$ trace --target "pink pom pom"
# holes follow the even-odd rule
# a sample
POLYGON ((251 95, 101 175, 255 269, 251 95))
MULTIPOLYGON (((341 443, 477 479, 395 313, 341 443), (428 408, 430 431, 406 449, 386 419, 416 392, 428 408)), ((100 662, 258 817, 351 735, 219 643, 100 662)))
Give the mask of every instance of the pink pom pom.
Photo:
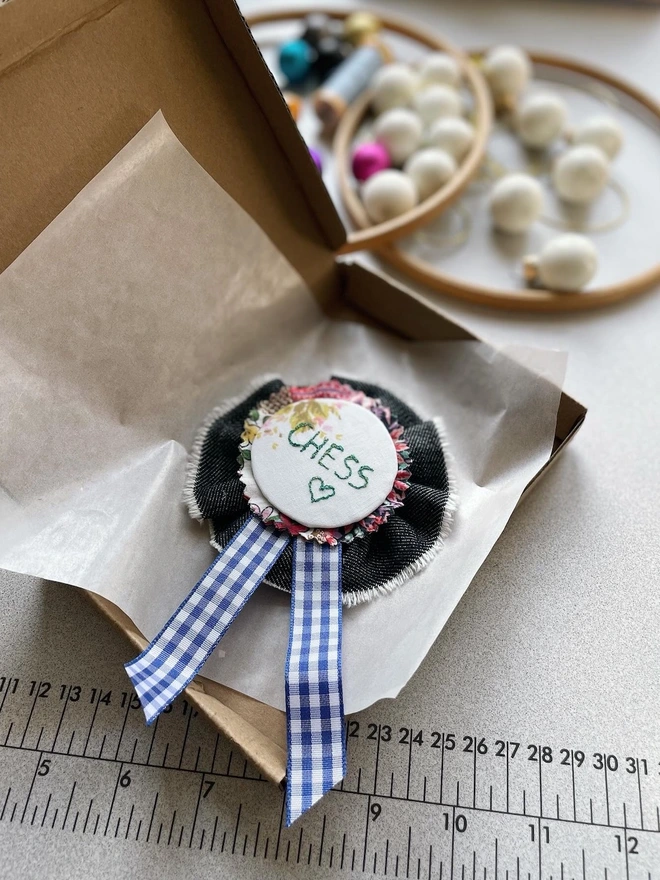
POLYGON ((354 150, 352 164, 353 173, 356 179, 362 182, 366 180, 376 173, 382 171, 391 167, 391 160, 388 152, 385 146, 380 143, 375 142, 361 144, 354 150))

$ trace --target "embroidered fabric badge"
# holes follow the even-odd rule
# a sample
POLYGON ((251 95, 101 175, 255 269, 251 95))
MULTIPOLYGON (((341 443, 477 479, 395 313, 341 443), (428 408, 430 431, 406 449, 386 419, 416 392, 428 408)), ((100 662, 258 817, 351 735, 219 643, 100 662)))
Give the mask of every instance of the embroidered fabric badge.
POLYGON ((262 383, 241 400, 233 400, 214 410, 203 424, 192 451, 184 496, 192 517, 210 522, 212 544, 220 554, 149 646, 126 667, 150 724, 194 678, 257 586, 263 582, 291 593, 291 623, 285 673, 288 749, 286 818, 288 826, 344 777, 346 768, 341 657, 342 608, 370 599, 405 582, 436 555, 450 526, 457 499, 447 465, 443 432, 438 420, 424 420, 402 401, 379 386, 336 377, 312 386, 288 386, 278 379, 262 383))

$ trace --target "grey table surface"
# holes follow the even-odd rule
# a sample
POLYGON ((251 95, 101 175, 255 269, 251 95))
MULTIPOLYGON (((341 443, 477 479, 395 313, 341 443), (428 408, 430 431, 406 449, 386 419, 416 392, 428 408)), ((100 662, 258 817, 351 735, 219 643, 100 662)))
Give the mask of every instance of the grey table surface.
MULTIPOLYGON (((576 441, 518 510, 422 666, 390 711, 393 717, 428 723, 439 715, 457 729, 496 735, 510 731, 531 741, 584 742, 606 750, 660 755, 658 716, 660 693, 658 499, 660 492, 660 298, 657 291, 610 309, 581 315, 512 316, 472 307, 424 291, 431 300, 488 340, 562 348, 570 354, 566 390, 589 407, 588 418, 576 441)), ((550 2, 420 2, 374 2, 373 7, 418 18, 464 46, 506 41, 557 51, 603 64, 660 96, 660 12, 614 5, 550 2)), ((117 666, 129 659, 130 649, 77 591, 0 572, 0 672, 37 680, 45 673, 67 682, 85 670, 85 681, 117 679, 117 666)), ((216 875, 236 877, 260 876, 246 861, 218 862, 181 851, 114 847, 111 842, 41 834, 0 822, 0 877, 88 877, 216 875)), ((261 5, 245 0, 245 12, 261 5)), ((270 875, 288 876, 285 867, 270 875)))

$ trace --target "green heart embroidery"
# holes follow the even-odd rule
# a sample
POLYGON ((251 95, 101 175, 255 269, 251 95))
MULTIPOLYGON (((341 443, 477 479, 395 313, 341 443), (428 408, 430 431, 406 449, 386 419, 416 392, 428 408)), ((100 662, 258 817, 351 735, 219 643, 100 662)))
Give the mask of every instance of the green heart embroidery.
POLYGON ((321 477, 312 477, 308 483, 312 503, 329 499, 335 495, 335 488, 331 485, 325 484, 321 477))

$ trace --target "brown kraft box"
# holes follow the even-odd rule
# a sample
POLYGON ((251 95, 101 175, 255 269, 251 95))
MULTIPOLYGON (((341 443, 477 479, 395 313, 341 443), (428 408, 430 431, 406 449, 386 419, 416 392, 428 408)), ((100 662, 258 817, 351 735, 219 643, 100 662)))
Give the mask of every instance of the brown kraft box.
MULTIPOLYGON (((328 314, 374 321, 407 338, 423 340, 471 339, 475 337, 415 294, 358 264, 340 263, 336 257, 346 240, 345 230, 281 96, 233 0, 21 0, 0 9, 0 118, 2 122, 2 162, 0 166, 0 271, 5 269, 159 109, 179 139, 221 186, 252 215, 305 280, 328 314)), ((266 778, 281 784, 287 767, 285 713, 200 676, 186 690, 187 699, 250 758, 266 778)), ((528 487, 528 491, 580 427, 587 410, 564 393, 560 402, 552 457, 528 487)), ((141 651, 146 641, 128 618, 111 603, 90 593, 89 598, 141 651)))

